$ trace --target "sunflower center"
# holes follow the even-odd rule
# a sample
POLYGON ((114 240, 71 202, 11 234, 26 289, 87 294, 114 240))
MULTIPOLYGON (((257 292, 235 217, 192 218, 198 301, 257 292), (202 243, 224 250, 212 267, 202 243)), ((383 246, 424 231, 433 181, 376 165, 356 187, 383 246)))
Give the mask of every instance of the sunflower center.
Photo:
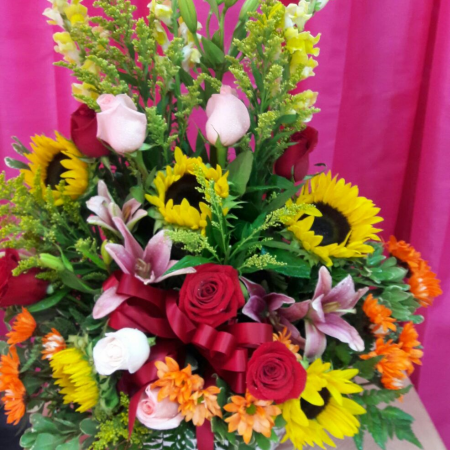
POLYGON ((166 193, 166 201, 172 198, 174 205, 180 205, 183 199, 187 199, 191 206, 199 208, 200 202, 204 202, 204 195, 196 189, 200 186, 195 176, 190 174, 186 174, 177 181, 171 185, 168 189, 166 193))
POLYGON ((47 174, 45 180, 45 184, 53 189, 56 188, 63 179, 61 175, 68 169, 62 166, 61 161, 68 159, 64 154, 60 153, 56 155, 48 165, 47 170, 47 174))
POLYGON ((324 246, 336 243, 339 244, 343 243, 351 229, 350 225, 346 217, 341 212, 327 204, 319 202, 314 205, 322 213, 322 217, 314 217, 314 221, 311 230, 317 235, 323 236, 323 239, 320 245, 324 246))
POLYGON ((320 406, 317 406, 310 403, 303 399, 300 400, 302 409, 308 419, 315 419, 326 407, 330 401, 331 395, 327 388, 323 388, 319 393, 323 400, 324 400, 324 404, 320 406))

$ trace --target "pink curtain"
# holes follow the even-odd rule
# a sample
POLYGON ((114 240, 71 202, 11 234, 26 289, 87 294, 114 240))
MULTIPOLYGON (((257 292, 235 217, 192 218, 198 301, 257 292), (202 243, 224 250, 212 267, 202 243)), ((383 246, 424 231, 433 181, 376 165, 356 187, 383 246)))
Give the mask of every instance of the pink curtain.
MULTIPOLYGON (((450 386, 449 382, 450 360, 446 354, 446 345, 450 340, 450 305, 445 304, 450 298, 449 254, 450 244, 450 179, 447 174, 450 162, 450 2, 446 0, 331 0, 325 9, 311 21, 311 32, 322 32, 320 62, 316 77, 308 81, 305 86, 320 92, 318 105, 323 111, 314 118, 313 125, 320 131, 320 144, 313 156, 314 162, 326 162, 333 171, 359 186, 362 194, 374 200, 383 210, 385 237, 393 233, 415 245, 438 273, 447 294, 438 299, 433 307, 426 311, 427 321, 420 331, 426 349, 423 368, 416 374, 415 381, 424 402, 448 446, 450 446, 450 386)), ((52 51, 52 29, 40 14, 48 4, 45 0, 30 1, 4 1, 0 2, 0 152, 2 156, 11 155, 10 136, 15 135, 28 144, 30 136, 36 133, 51 133, 56 129, 68 135, 69 117, 76 104, 70 97, 70 77, 67 71, 51 66, 60 57, 52 51)), ((135 0, 139 5, 139 12, 144 13, 149 0, 135 0)), ((206 3, 199 1, 198 5, 206 9, 206 3)))

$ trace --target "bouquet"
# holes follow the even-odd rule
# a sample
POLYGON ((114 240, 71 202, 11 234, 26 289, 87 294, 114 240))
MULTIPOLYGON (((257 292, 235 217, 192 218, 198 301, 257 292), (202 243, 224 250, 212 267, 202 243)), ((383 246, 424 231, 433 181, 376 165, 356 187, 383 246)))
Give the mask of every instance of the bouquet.
POLYGON ((6 340, 0 343, 0 392, 8 422, 21 427, 21 447, 36 450, 215 449, 236 450, 337 446, 334 441, 352 436, 360 450, 369 432, 381 448, 394 436, 421 447, 411 428, 413 417, 390 404, 409 392, 405 381, 423 354, 415 326, 423 320, 416 310, 431 305, 441 291, 434 272, 411 245, 392 236, 386 243, 380 239, 380 210, 353 186, 321 165, 309 168, 309 155, 317 145, 318 131, 307 125, 315 112, 316 92, 299 90, 299 82, 315 74, 318 37, 305 30, 305 23, 328 3, 323 0, 306 0, 284 4, 277 0, 209 0, 204 22, 200 24, 193 0, 151 0, 147 17, 138 18, 130 0, 96 0, 97 15, 89 15, 81 0, 51 0, 44 14, 57 29, 55 50, 63 56, 57 65, 70 69, 79 82, 73 85, 73 96, 82 103, 71 117, 71 139, 55 132, 55 136, 35 135, 29 147, 14 139, 13 148, 22 158, 7 158, 8 165, 21 171, 15 179, 0 178, 1 255, 0 306, 5 310, 6 340))

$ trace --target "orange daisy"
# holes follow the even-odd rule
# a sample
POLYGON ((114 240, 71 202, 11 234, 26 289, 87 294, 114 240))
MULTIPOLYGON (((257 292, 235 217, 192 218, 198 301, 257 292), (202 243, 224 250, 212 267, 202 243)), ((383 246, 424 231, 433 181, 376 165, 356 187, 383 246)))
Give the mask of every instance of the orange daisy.
MULTIPOLYGON (((410 323, 406 323, 399 337, 399 342, 400 346, 404 352, 408 354, 409 358, 412 363, 417 365, 421 365, 421 359, 423 356, 423 351, 416 347, 420 347, 421 345, 420 341, 418 341, 418 334, 412 322, 408 322, 410 323)), ((411 375, 414 369, 412 365, 408 371, 408 375, 411 375)))
POLYGON ((20 361, 15 347, 13 345, 10 349, 9 354, 1 356, 0 365, 0 391, 5 393, 1 399, 4 404, 5 413, 8 416, 7 423, 17 425, 25 414, 25 406, 24 399, 26 391, 22 382, 19 378, 19 369, 20 361))
POLYGON ((399 260, 408 264, 411 270, 415 269, 422 260, 420 253, 416 251, 414 247, 404 241, 399 241, 393 236, 391 236, 389 242, 386 243, 386 247, 390 254, 397 258, 399 260))
POLYGON ((282 331, 278 333, 274 333, 273 336, 273 340, 276 341, 280 342, 286 346, 292 353, 294 353, 298 360, 301 360, 301 355, 298 354, 300 347, 301 346, 292 344, 291 339, 291 334, 285 326, 282 331))
POLYGON ((48 360, 52 359, 53 355, 65 349, 66 347, 66 343, 64 339, 60 333, 56 329, 52 328, 52 331, 45 336, 44 337, 42 343, 44 349, 41 354, 43 354, 42 359, 48 359, 48 360))
POLYGON ((410 291, 423 307, 427 307, 431 305, 436 297, 437 297, 443 293, 440 287, 440 281, 434 272, 433 273, 426 262, 422 260, 414 270, 412 275, 408 282, 410 286, 410 291))
POLYGON ((179 409, 185 418, 186 423, 192 420, 195 426, 202 426, 206 420, 210 420, 215 416, 222 417, 222 413, 219 405, 217 401, 217 396, 220 392, 220 388, 216 386, 211 386, 205 389, 199 390, 193 393, 188 401, 181 404, 179 409))
POLYGON ((228 430, 231 434, 237 430, 238 434, 243 437, 245 443, 248 445, 252 437, 253 431, 263 434, 265 437, 270 438, 272 429, 274 426, 274 418, 281 414, 281 409, 274 405, 272 401, 265 401, 256 399, 247 391, 245 397, 239 396, 231 396, 231 402, 224 406, 224 410, 233 414, 224 421, 228 423, 228 430))
POLYGON ((151 388, 161 388, 158 394, 158 401, 161 401, 168 396, 171 401, 177 401, 180 405, 186 402, 190 399, 192 392, 202 389, 205 381, 198 375, 192 375, 192 370, 190 365, 181 370, 180 369, 178 363, 173 359, 169 357, 165 357, 165 363, 161 361, 156 361, 155 364, 158 370, 157 372, 158 380, 152 384, 151 388))
POLYGON ((13 345, 21 343, 29 339, 33 334, 36 328, 36 323, 33 317, 26 308, 22 308, 22 312, 17 315, 11 331, 7 335, 8 339, 7 344, 13 345))
POLYGON ((386 342, 380 337, 376 342, 376 348, 368 354, 359 357, 364 360, 379 356, 384 356, 375 366, 375 367, 381 375, 381 381, 385 388, 393 390, 397 390, 403 387, 403 379, 407 378, 406 372, 410 372, 412 365, 407 353, 402 349, 400 344, 394 344, 392 340, 386 342))
POLYGON ((397 328, 395 324, 396 319, 392 317, 392 311, 388 308, 383 305, 379 304, 377 299, 373 298, 372 294, 369 294, 366 299, 363 305, 363 310, 366 315, 369 319, 372 324, 371 329, 374 334, 380 336, 384 336, 390 331, 396 331, 397 328))

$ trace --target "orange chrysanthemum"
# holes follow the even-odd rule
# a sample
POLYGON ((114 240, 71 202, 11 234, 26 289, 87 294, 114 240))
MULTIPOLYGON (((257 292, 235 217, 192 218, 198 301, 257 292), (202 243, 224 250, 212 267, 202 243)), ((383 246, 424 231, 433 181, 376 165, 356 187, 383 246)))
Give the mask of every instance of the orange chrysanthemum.
POLYGON ((440 281, 425 261, 421 261, 416 269, 414 270, 412 275, 408 282, 410 286, 410 291, 423 307, 427 307, 431 305, 436 297, 442 294, 442 291, 440 287, 440 281))
POLYGON ((191 396, 189 400, 180 405, 179 411, 183 414, 186 422, 192 421, 195 426, 202 426, 206 420, 210 420, 215 416, 222 417, 222 413, 219 405, 217 401, 217 396, 220 392, 220 388, 216 386, 210 386, 210 387, 196 391, 191 396))
POLYGON ((60 333, 56 329, 52 328, 52 331, 45 336, 44 337, 42 343, 44 349, 41 354, 43 354, 42 359, 48 359, 48 360, 52 359, 53 355, 65 349, 66 347, 66 343, 64 339, 60 333))
POLYGON ((165 357, 165 363, 161 361, 156 361, 155 364, 158 370, 157 372, 158 380, 152 384, 151 388, 161 388, 158 394, 158 402, 168 397, 172 401, 177 401, 180 405, 186 402, 190 399, 192 392, 202 389, 205 381, 198 375, 192 375, 192 370, 190 365, 181 370, 180 369, 178 363, 173 359, 169 357, 165 357))
POLYGON ((19 377, 19 369, 20 361, 16 349, 13 345, 10 349, 9 354, 2 356, 0 362, 0 391, 5 393, 1 400, 3 400, 5 412, 7 416, 7 423, 17 425, 25 414, 25 406, 24 399, 26 391, 24 386, 19 377))
POLYGON ((396 319, 392 317, 392 311, 388 308, 383 305, 379 304, 377 299, 373 298, 372 294, 369 294, 366 299, 363 305, 363 310, 366 315, 369 319, 372 324, 371 329, 374 334, 380 336, 384 336, 390 331, 396 331, 397 327, 395 326, 396 319))
POLYGON ((17 315, 11 331, 7 335, 8 339, 7 343, 11 345, 15 345, 23 342, 29 339, 33 334, 36 328, 36 323, 33 317, 26 308, 22 308, 22 312, 17 315))
MULTIPOLYGON (((412 363, 417 365, 421 365, 421 359, 423 356, 423 351, 416 347, 420 347, 421 345, 420 341, 418 341, 418 334, 414 327, 413 322, 408 322, 410 323, 406 323, 399 337, 399 342, 400 346, 405 353, 407 353, 409 358, 412 363)), ((408 371, 408 375, 411 375, 414 369, 412 364, 408 371)))
POLYGON ((253 431, 263 434, 267 438, 271 437, 271 432, 274 425, 274 418, 282 413, 279 407, 272 405, 273 401, 265 401, 256 399, 247 391, 245 397, 239 396, 231 396, 231 402, 223 407, 227 412, 234 413, 224 421, 228 423, 228 430, 231 434, 237 430, 238 434, 243 437, 245 443, 248 444, 252 437, 253 431))
POLYGON ((273 340, 279 342, 283 344, 296 356, 298 360, 301 360, 301 355, 299 355, 300 346, 292 344, 291 339, 291 334, 285 326, 282 331, 278 333, 274 333, 273 336, 273 340))
POLYGON ((407 264, 412 271, 418 266, 420 261, 422 261, 421 254, 416 251, 414 247, 404 241, 399 241, 393 236, 391 236, 389 242, 386 243, 386 247, 390 254, 397 258, 399 260, 407 264))
POLYGON ((392 340, 386 342, 380 337, 376 342, 376 346, 375 350, 366 355, 359 356, 364 360, 379 356, 384 356, 375 366, 378 371, 381 375, 381 381, 385 388, 393 390, 397 390, 403 387, 403 379, 407 378, 406 373, 411 371, 412 364, 407 353, 402 349, 400 344, 394 344, 392 340))

